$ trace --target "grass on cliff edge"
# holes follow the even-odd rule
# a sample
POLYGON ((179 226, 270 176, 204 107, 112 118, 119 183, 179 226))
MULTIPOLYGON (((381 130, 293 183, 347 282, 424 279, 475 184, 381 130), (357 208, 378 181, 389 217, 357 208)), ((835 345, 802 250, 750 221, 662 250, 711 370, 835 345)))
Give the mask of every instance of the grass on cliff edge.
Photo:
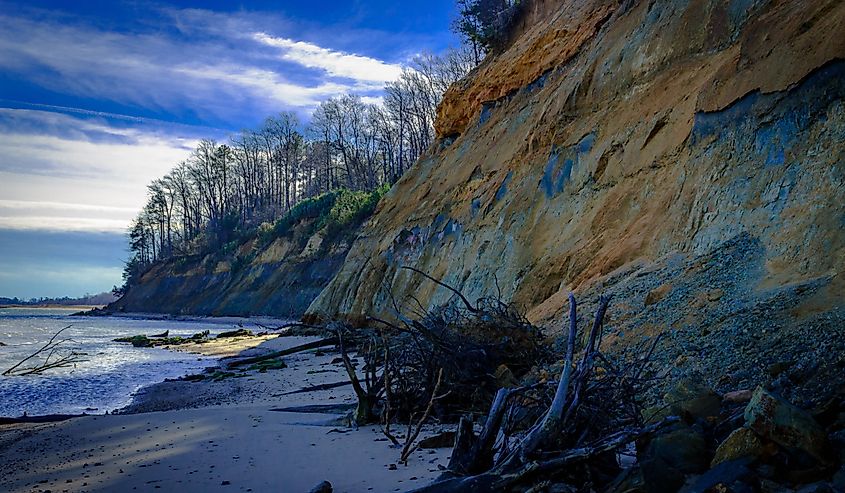
POLYGON ((295 206, 283 217, 272 224, 266 223, 261 226, 258 231, 258 245, 261 249, 276 239, 292 233, 294 226, 304 220, 314 219, 308 235, 323 230, 327 239, 334 240, 345 235, 350 234, 362 223, 373 214, 378 203, 381 199, 390 189, 389 185, 385 184, 370 192, 341 189, 322 194, 316 197, 304 200, 295 206))

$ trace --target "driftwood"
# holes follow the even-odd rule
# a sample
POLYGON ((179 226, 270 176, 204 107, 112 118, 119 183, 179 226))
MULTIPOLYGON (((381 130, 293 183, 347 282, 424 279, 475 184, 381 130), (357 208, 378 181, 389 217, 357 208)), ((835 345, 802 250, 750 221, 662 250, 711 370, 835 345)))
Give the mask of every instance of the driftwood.
POLYGON ((400 457, 400 462, 407 464, 408 459, 412 453, 416 450, 415 442, 419 435, 423 426, 430 415, 435 402, 446 396, 444 395, 438 395, 442 382, 443 370, 440 368, 437 381, 432 391, 430 401, 415 427, 413 424, 413 420, 409 421, 405 442, 400 457))
POLYGON ((65 421, 74 418, 88 416, 87 414, 70 415, 62 414, 54 414, 50 415, 30 416, 25 415, 17 418, 4 417, 0 417, 0 425, 19 424, 27 424, 48 423, 65 421))
POLYGON ((508 437, 503 423, 515 396, 542 388, 542 384, 516 389, 500 389, 495 396, 481 433, 475 436, 469 419, 463 419, 458 429, 449 468, 451 473, 440 481, 416 491, 423 492, 454 492, 530 490, 537 482, 554 478, 584 482, 583 478, 577 479, 579 471, 595 461, 601 463, 609 460, 609 453, 622 449, 641 437, 651 434, 678 418, 670 418, 649 426, 640 425, 640 412, 635 397, 646 360, 640 367, 631 366, 621 371, 599 351, 603 321, 611 298, 602 296, 580 361, 575 365, 575 343, 577 336, 577 311, 575 297, 570 293, 569 323, 565 356, 555 393, 545 413, 511 450, 507 450, 508 437), (603 370, 599 376, 595 371, 597 361, 601 363, 603 370))
POLYGON ((230 368, 252 364, 305 351, 318 348, 337 345, 339 340, 335 337, 332 337, 304 344, 283 350, 273 352, 258 356, 240 359, 229 362, 227 366, 230 368))
POLYGON ((414 491, 414 493, 472 493, 482 491, 503 491, 536 477, 557 473, 563 468, 580 462, 584 462, 611 451, 617 450, 638 439, 655 433, 670 424, 678 422, 679 418, 675 417, 669 417, 655 424, 640 429, 624 430, 593 444, 565 451, 556 457, 544 460, 533 461, 510 468, 498 468, 478 475, 445 479, 414 491))
POLYGON ((314 385, 305 387, 278 395, 283 396, 292 395, 302 393, 306 393, 332 389, 346 386, 351 384, 351 381, 345 381, 323 384, 314 385))
POLYGON ((356 369, 348 355, 343 333, 346 329, 341 327, 336 330, 337 338, 342 360, 351 384, 357 397, 357 404, 354 416, 355 423, 360 426, 376 421, 375 409, 385 390, 385 384, 386 373, 384 370, 379 376, 377 363, 379 344, 378 338, 371 338, 362 350, 361 355, 364 359, 363 371, 364 375, 364 383, 362 384, 356 369))
POLYGON ((256 326, 264 330, 273 331, 280 331, 292 328, 312 329, 316 331, 322 332, 326 331, 324 326, 309 324, 301 322, 292 322, 286 323, 276 327, 267 326, 257 322, 253 322, 256 326))
POLYGON ((22 376, 40 374, 52 369, 74 366, 79 363, 87 361, 84 354, 65 347, 67 343, 76 342, 69 338, 59 340, 59 336, 66 330, 72 327, 72 325, 63 328, 53 335, 47 343, 35 352, 23 359, 13 366, 3 372, 2 376, 22 376), (24 364, 31 361, 38 361, 35 366, 24 366, 24 364), (39 361, 41 357, 45 357, 43 361, 39 361))

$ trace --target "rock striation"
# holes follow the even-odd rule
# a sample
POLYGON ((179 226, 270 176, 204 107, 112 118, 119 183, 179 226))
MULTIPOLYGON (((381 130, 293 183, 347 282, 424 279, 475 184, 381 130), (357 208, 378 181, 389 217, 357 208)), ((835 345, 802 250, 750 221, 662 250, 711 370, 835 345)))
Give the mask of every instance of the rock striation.
POLYGON ((663 334, 674 344, 664 358, 682 358, 677 366, 704 365, 712 385, 758 380, 769 363, 758 357, 764 347, 801 369, 809 364, 789 349, 800 343, 815 343, 829 360, 841 354, 845 313, 845 100, 845 3, 834 0, 654 0, 650 1, 548 0, 529 2, 507 48, 492 56, 447 92, 437 114, 438 143, 394 187, 354 243, 339 272, 307 310, 315 318, 391 316, 395 304, 414 298, 427 307, 447 302, 452 294, 401 266, 417 268, 461 290, 470 299, 497 294, 526 308, 533 321, 556 331, 565 316, 567 291, 589 301, 603 291, 616 295, 608 328, 619 345, 663 334))

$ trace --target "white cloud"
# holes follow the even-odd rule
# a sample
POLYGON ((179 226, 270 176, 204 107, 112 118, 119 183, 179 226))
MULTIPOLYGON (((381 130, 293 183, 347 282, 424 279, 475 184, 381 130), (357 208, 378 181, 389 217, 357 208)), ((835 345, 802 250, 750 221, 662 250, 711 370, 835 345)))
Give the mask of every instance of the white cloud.
POLYGON ((93 217, 66 217, 44 216, 0 216, 0 229, 21 230, 71 231, 78 232, 116 232, 121 233, 126 231, 128 226, 128 220, 108 219, 93 217))
POLYGON ((146 201, 146 184, 168 172, 179 161, 187 159, 196 142, 192 137, 164 136, 164 129, 147 129, 143 127, 121 128, 109 126, 107 122, 39 111, 3 109, 0 113, 0 199, 0 228, 87 231, 123 231, 146 201), (49 130, 57 125, 75 130, 61 135, 39 134, 37 128, 49 130), (6 122, 18 123, 27 122, 20 131, 6 122))
POLYGON ((320 69, 333 76, 347 78, 362 82, 377 83, 379 87, 385 83, 396 79, 402 74, 402 65, 390 64, 374 58, 332 50, 307 42, 271 36, 265 33, 256 33, 252 36, 256 41, 281 50, 281 58, 285 60, 295 62, 305 67, 320 69))
MULTIPOLYGON (((235 19, 239 30, 220 30, 209 24, 191 25, 191 38, 182 38, 162 29, 154 33, 108 32, 82 24, 42 17, 36 20, 0 14, 0 70, 24 76, 28 80, 51 91, 112 101, 164 112, 191 111, 203 117, 229 122, 259 110, 267 114, 289 109, 309 111, 325 98, 347 92, 373 96, 382 89, 383 84, 399 76, 402 67, 370 57, 334 50, 316 44, 268 34, 243 34, 252 22, 248 17, 235 19), (282 53, 267 53, 266 48, 272 48, 282 53), (255 47, 259 42, 266 50, 255 47)), ((180 26, 181 19, 175 15, 171 21, 180 26)), ((192 16, 197 17, 203 11, 194 11, 192 16)), ((257 24, 249 32, 256 32, 257 24)))

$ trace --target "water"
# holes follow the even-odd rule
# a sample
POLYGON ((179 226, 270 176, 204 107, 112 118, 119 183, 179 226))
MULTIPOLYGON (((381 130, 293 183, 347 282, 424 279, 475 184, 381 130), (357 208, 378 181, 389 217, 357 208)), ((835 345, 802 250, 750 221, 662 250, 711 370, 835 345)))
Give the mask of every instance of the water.
POLYGON ((87 361, 70 368, 54 369, 43 375, 0 377, 0 416, 20 416, 25 412, 30 415, 57 414, 104 413, 127 405, 131 400, 131 394, 143 386, 197 372, 215 363, 214 359, 188 353, 175 352, 162 349, 140 348, 113 342, 113 338, 143 334, 155 334, 170 330, 170 336, 188 337, 208 329, 212 335, 235 328, 234 322, 209 320, 193 321, 148 320, 110 317, 70 317, 75 310, 65 309, 54 310, 9 308, 0 310, 0 341, 7 346, 0 346, 0 374, 41 347, 62 327, 73 326, 61 334, 74 340, 67 347, 86 354, 87 361))

